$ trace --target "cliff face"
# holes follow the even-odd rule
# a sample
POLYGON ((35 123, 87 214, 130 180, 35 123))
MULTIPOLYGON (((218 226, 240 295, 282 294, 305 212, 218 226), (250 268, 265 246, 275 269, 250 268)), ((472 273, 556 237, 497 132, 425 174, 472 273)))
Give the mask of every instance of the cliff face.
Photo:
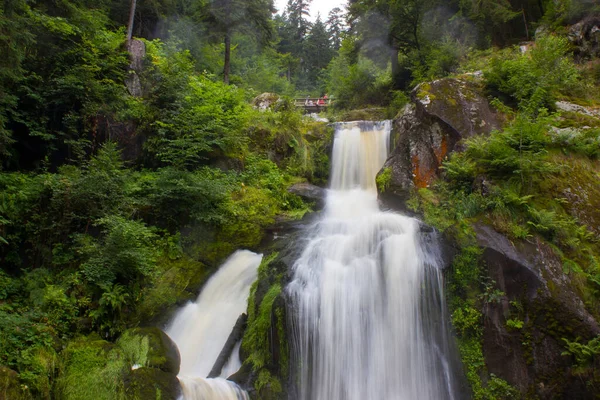
MULTIPOLYGON (((597 380, 592 357, 591 369, 575 361, 568 343, 588 343, 600 334, 597 318, 600 313, 595 301, 591 300, 580 275, 568 270, 565 253, 540 232, 517 239, 497 230, 491 210, 484 209, 467 219, 444 221, 444 235, 461 251, 468 246, 476 249, 476 275, 466 287, 456 288, 456 282, 465 282, 463 259, 449 268, 450 302, 459 341, 476 343, 477 351, 482 353, 482 365, 472 368, 472 355, 460 344, 466 371, 476 371, 476 380, 480 380, 478 389, 469 375, 476 399, 480 386, 491 388, 497 378, 507 382, 515 392, 507 397, 572 398, 594 398, 594 384, 597 380), (462 304, 475 309, 475 334, 467 335, 462 310, 451 304, 462 304)), ((441 182, 452 190, 453 182, 446 178, 442 164, 452 152, 465 150, 464 139, 502 129, 502 118, 493 111, 477 81, 472 75, 462 79, 444 79, 418 86, 412 93, 412 102, 395 118, 391 154, 378 176, 379 197, 384 206, 419 216, 429 222, 422 208, 416 207, 423 190, 433 198, 431 208, 453 208, 452 199, 441 204, 437 182, 441 182)), ((564 198, 564 211, 597 238, 598 220, 595 194, 600 185, 596 161, 557 152, 554 156, 571 172, 551 174, 541 185, 543 192, 536 196, 541 204, 547 196, 564 198)), ((488 186, 494 180, 482 174, 476 177, 469 191, 489 200, 488 186)), ((547 135, 557 135, 557 129, 549 127, 547 135)))
POLYGON ((499 122, 474 78, 468 79, 442 79, 417 86, 411 94, 412 103, 405 107, 394 121, 392 137, 393 149, 388 160, 384 166, 383 170, 389 169, 391 173, 386 189, 379 194, 384 203, 391 207, 407 211, 403 205, 410 195, 411 190, 426 187, 439 176, 442 161, 452 152, 460 149, 460 140, 476 135, 486 134, 499 127, 499 122))

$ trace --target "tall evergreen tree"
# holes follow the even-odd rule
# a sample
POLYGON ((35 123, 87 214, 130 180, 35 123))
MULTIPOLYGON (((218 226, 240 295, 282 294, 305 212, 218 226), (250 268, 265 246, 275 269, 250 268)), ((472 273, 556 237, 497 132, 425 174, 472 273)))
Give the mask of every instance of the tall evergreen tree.
POLYGON ((333 51, 330 42, 330 37, 325 25, 321 20, 319 15, 318 17, 305 41, 304 51, 306 80, 310 83, 314 84, 317 80, 320 72, 327 67, 333 56, 333 51))
POLYGON ((344 12, 338 7, 336 7, 330 11, 326 22, 327 30, 329 34, 332 47, 336 51, 340 48, 342 39, 342 34, 345 28, 344 17, 344 12))

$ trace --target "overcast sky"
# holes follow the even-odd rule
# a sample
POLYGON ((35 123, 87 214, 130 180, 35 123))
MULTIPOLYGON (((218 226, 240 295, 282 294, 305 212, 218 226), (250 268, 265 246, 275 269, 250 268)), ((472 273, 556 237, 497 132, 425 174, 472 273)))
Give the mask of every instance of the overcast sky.
MULTIPOLYGON (((343 9, 347 2, 347 0, 313 0, 310 7, 310 20, 315 21, 318 13, 320 13, 322 22, 326 20, 330 10, 336 7, 339 7, 343 9)), ((288 2, 288 0, 275 0, 275 6, 279 13, 282 14, 288 2)))

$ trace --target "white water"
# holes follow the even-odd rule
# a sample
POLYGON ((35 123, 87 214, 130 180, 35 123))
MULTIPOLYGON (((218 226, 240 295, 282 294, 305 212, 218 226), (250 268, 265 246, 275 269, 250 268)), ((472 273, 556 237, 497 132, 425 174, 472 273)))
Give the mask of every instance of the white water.
POLYGON ((223 379, 237 370, 241 364, 238 352, 240 346, 236 346, 229 361, 222 371, 220 378, 206 379, 225 344, 239 316, 246 311, 250 287, 256 279, 262 256, 245 250, 234 253, 207 282, 196 302, 187 304, 176 316, 166 331, 179 348, 181 359, 179 378, 185 400, 229 400, 248 399, 248 395, 234 383, 223 379))
POLYGON ((302 255, 295 265, 294 277, 287 290, 293 302, 294 352, 295 364, 299 365, 299 380, 296 396, 301 400, 412 400, 427 399, 438 400, 455 398, 448 358, 448 341, 446 335, 441 273, 433 257, 421 247, 418 221, 404 216, 379 210, 374 178, 388 156, 390 122, 337 124, 332 161, 332 179, 323 218, 317 223, 302 255))

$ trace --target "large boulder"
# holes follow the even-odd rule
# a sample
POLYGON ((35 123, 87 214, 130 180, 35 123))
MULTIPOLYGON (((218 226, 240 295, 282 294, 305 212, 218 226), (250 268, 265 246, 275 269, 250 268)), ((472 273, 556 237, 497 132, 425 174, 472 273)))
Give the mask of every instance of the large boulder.
POLYGON ((600 333, 600 327, 573 289, 570 276, 564 273, 562 261, 548 245, 536 238, 531 242, 513 243, 487 225, 474 225, 477 241, 483 252, 483 261, 496 289, 504 293, 499 300, 486 302, 483 307, 484 320, 483 351, 488 371, 506 380, 522 392, 534 393, 541 398, 593 398, 581 383, 582 378, 571 373, 571 361, 566 357, 561 355, 564 350, 563 337, 573 341, 578 337, 588 341, 600 333), (522 327, 509 326, 508 320, 522 322, 522 327))
POLYGON ((176 375, 154 368, 143 367, 131 371, 125 379, 125 399, 132 400, 160 399, 163 400, 178 400, 181 395, 181 387, 176 375))
POLYGON ((307 201, 316 203, 317 207, 321 208, 324 206, 326 194, 326 190, 322 188, 312 184, 304 182, 306 183, 299 183, 295 184, 288 188, 288 192, 296 195, 302 198, 307 201))
POLYGON ((574 48, 574 55, 579 61, 583 61, 598 57, 600 56, 600 15, 591 15, 569 28, 568 37, 574 48))
POLYGON ((483 94, 482 89, 473 77, 462 79, 447 78, 420 85, 413 90, 411 97, 414 104, 406 106, 394 121, 391 139, 393 149, 380 174, 385 174, 385 184, 380 186, 380 197, 386 205, 406 211, 405 202, 413 189, 426 187, 439 175, 441 163, 452 152, 460 149, 460 140, 476 135, 487 134, 500 126, 498 119, 483 94))
POLYGON ((118 344, 125 349, 132 348, 143 349, 136 352, 135 356, 140 360, 133 360, 134 363, 138 363, 145 367, 155 368, 175 375, 179 374, 180 364, 180 354, 176 345, 168 335, 158 328, 152 327, 147 328, 133 328, 125 331, 118 341, 118 344), (142 350, 146 350, 145 354, 141 354, 142 350))

